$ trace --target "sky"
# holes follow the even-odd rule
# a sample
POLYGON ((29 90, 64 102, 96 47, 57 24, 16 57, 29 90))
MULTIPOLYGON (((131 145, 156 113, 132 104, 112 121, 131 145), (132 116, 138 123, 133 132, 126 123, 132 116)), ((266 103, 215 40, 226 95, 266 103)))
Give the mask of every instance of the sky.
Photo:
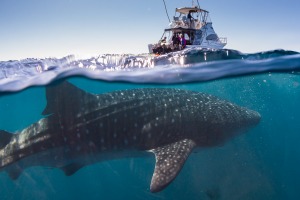
MULTIPOLYGON (((147 44, 158 42, 169 22, 164 7, 163 0, 42 0, 0 0, 0 61, 12 60, 28 58, 63 57, 72 54, 84 56, 91 56, 99 54, 113 53, 117 54, 130 53, 136 54, 148 52, 147 44)), ((201 8, 208 10, 215 30, 220 37, 227 37, 228 43, 226 48, 238 50, 245 53, 250 53, 278 49, 292 50, 300 52, 300 13, 300 0, 199 0, 201 8)), ((165 0, 170 18, 174 15, 176 7, 190 6, 193 0, 165 0)))

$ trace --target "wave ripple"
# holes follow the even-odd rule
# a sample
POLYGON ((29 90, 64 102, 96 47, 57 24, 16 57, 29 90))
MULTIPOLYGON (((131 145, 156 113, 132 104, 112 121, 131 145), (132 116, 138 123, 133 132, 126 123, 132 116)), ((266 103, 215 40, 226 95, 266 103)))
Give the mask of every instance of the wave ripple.
POLYGON ((298 73, 300 70, 300 53, 292 51, 278 50, 249 54, 245 54, 238 51, 229 49, 215 50, 191 48, 183 51, 170 53, 165 55, 157 56, 146 54, 134 55, 106 54, 86 59, 79 59, 72 55, 60 59, 52 58, 38 59, 34 58, 15 61, 0 61, 0 92, 14 91, 18 91, 31 86, 47 84, 55 80, 72 76, 84 76, 90 78, 109 81, 122 81, 138 83, 157 83, 161 84, 178 83, 199 81, 205 81, 232 76, 239 76, 267 72, 287 72, 298 73))

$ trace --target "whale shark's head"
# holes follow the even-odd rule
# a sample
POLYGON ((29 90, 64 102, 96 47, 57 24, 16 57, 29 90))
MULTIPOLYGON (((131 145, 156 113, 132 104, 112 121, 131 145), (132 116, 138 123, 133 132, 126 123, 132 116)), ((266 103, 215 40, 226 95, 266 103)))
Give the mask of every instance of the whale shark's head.
POLYGON ((261 118, 261 116, 259 112, 248 109, 246 109, 246 113, 249 115, 246 115, 249 123, 251 125, 256 125, 260 122, 261 118))
POLYGON ((247 131, 255 126, 259 123, 261 119, 261 115, 256 111, 243 107, 237 105, 227 101, 219 99, 213 99, 215 100, 210 102, 209 106, 204 107, 200 107, 199 112, 200 113, 197 117, 197 129, 195 135, 197 142, 198 146, 208 146, 221 145, 229 139, 246 132, 247 131))
POLYGON ((239 135, 239 134, 247 132, 247 131, 255 126, 260 122, 261 118, 261 116, 259 112, 247 108, 241 107, 239 107, 239 112, 234 115, 233 113, 234 123, 231 124, 227 124, 227 125, 229 129, 231 128, 234 130, 232 131, 227 131, 227 137, 229 138, 233 136, 239 135))

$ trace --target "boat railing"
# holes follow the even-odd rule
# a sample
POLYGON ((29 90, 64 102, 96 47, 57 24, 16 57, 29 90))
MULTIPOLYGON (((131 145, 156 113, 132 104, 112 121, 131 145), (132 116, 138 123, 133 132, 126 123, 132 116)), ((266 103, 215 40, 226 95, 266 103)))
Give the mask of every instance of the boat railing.
POLYGON ((227 44, 227 38, 225 37, 219 37, 219 41, 224 44, 227 44))

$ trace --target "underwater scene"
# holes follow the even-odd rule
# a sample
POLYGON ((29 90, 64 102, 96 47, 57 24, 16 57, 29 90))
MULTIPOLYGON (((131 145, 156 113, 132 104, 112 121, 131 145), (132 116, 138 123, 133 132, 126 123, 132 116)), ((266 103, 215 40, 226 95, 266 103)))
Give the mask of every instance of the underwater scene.
POLYGON ((2 200, 25 199, 133 199, 188 199, 195 200, 240 199, 300 199, 300 131, 300 53, 291 51, 277 50, 247 54, 228 49, 212 50, 192 48, 183 51, 157 56, 147 54, 133 55, 107 54, 89 58, 78 58, 72 55, 63 58, 27 59, 22 60, 0 61, 0 196, 2 200))

